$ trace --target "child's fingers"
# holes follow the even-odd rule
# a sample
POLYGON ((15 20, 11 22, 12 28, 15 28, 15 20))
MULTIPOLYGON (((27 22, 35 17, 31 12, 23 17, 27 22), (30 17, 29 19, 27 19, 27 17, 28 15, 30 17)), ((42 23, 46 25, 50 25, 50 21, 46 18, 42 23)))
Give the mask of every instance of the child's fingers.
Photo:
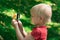
POLYGON ((21 21, 18 21, 18 25, 21 30, 23 30, 23 27, 21 26, 23 26, 21 21))
POLYGON ((18 22, 14 19, 12 20, 12 24, 15 28, 16 27, 18 26, 18 22))
POLYGON ((22 30, 23 30, 22 23, 21 21, 18 21, 14 19, 12 20, 12 24, 14 27, 15 29, 17 26, 22 30))
POLYGON ((21 26, 22 24, 22 22, 18 20, 18 22, 21 26))
POLYGON ((14 18, 12 21, 13 24, 17 24, 17 22, 14 18))

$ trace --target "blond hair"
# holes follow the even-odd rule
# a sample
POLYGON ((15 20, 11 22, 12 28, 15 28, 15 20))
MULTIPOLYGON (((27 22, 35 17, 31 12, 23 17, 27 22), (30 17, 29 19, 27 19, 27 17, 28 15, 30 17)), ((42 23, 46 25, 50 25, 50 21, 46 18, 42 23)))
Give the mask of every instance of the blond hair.
POLYGON ((31 10, 30 9, 31 14, 34 13, 36 13, 36 15, 43 16, 45 16, 46 19, 48 19, 48 21, 51 21, 52 11, 51 6, 46 4, 39 4, 34 6, 33 6, 31 10))

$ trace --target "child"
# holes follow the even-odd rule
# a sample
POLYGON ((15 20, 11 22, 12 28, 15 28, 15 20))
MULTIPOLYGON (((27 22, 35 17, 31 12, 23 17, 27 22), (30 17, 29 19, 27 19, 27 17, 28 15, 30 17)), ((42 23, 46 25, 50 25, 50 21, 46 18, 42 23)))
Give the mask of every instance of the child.
POLYGON ((17 36, 18 40, 47 40, 47 31, 46 24, 50 19, 51 21, 52 11, 51 6, 50 6, 46 4, 39 4, 34 6, 33 6, 31 10, 31 19, 33 24, 36 25, 35 28, 33 28, 32 32, 29 34, 26 33, 22 26, 22 24, 19 20, 17 23, 17 21, 13 19, 12 22, 13 25, 16 31, 17 36))

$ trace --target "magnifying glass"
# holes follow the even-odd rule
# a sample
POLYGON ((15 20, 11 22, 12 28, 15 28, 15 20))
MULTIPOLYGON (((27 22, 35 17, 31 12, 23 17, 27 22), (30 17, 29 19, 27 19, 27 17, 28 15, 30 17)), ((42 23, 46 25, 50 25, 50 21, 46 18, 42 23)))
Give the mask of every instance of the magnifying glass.
POLYGON ((20 10, 19 9, 17 11, 16 18, 17 22, 20 18, 20 10))
POLYGON ((20 11, 19 10, 17 11, 16 20, 19 20, 20 16, 20 11))

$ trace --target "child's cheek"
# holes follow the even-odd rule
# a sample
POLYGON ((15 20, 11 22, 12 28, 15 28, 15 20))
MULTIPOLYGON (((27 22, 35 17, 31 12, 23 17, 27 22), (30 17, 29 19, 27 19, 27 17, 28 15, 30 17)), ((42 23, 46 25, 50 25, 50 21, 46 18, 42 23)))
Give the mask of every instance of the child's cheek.
POLYGON ((32 18, 31 20, 32 24, 35 24, 35 18, 32 18))

